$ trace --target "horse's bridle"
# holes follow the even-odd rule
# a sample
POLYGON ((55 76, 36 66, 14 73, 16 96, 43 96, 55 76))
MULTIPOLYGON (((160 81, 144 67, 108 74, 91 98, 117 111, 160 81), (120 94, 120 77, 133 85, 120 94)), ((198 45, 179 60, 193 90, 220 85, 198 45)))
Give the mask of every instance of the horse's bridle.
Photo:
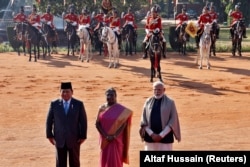
POLYGON ((109 41, 108 40, 108 36, 109 32, 107 28, 108 27, 102 27, 106 29, 103 30, 105 31, 105 35, 102 34, 102 38, 104 42, 108 42, 112 45, 116 42, 117 38, 115 34, 114 35, 114 41, 113 42, 109 41))

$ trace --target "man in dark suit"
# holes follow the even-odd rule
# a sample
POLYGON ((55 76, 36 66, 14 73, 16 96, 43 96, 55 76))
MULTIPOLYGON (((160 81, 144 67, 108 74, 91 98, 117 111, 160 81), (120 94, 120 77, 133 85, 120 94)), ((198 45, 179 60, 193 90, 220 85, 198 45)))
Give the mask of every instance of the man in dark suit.
POLYGON ((80 145, 84 142, 87 137, 87 118, 83 102, 72 97, 73 93, 73 90, 70 82, 61 83, 61 98, 51 102, 47 117, 46 126, 46 135, 51 144, 55 145, 56 149, 56 167, 67 167, 67 154, 69 154, 69 167, 80 167, 80 145))

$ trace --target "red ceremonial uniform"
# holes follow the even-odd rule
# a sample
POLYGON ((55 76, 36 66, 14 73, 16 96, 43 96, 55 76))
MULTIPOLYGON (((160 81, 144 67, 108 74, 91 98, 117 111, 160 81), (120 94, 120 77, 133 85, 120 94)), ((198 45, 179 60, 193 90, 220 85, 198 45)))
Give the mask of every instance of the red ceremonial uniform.
POLYGON ((237 21, 242 18, 243 18, 243 16, 242 12, 238 11, 235 11, 231 13, 230 16, 231 17, 233 18, 231 26, 237 21))
POLYGON ((120 18, 116 17, 116 18, 112 16, 110 17, 109 18, 109 24, 110 22, 109 26, 113 29, 117 27, 120 28, 120 18))
POLYGON ((78 16, 76 14, 70 13, 66 15, 65 14, 64 18, 66 21, 71 22, 71 23, 76 22, 77 25, 75 26, 78 26, 78 16))
POLYGON ((16 22, 22 22, 26 21, 27 17, 24 13, 21 13, 17 14, 17 15, 13 17, 13 20, 16 22))
POLYGON ((179 22, 177 26, 177 27, 181 25, 182 25, 183 22, 188 21, 188 16, 185 14, 181 13, 177 15, 175 19, 175 20, 179 20, 179 22))
POLYGON ((28 20, 30 24, 36 24, 36 23, 40 24, 40 15, 32 13, 28 16, 28 20))
POLYGON ((79 18, 79 25, 85 25, 90 24, 90 16, 80 15, 79 18))
POLYGON ((149 31, 152 31, 156 29, 157 28, 159 28, 161 31, 162 27, 162 22, 161 17, 158 16, 154 18, 151 16, 150 15, 147 19, 146 26, 147 29, 149 29, 149 31))
POLYGON ((212 21, 215 20, 217 20, 218 16, 216 12, 213 11, 212 13, 212 11, 210 12, 209 13, 211 17, 212 21))
POLYGON ((45 20, 46 23, 51 22, 51 28, 53 29, 55 27, 53 23, 54 16, 53 15, 49 13, 46 13, 41 16, 41 20, 45 20))
POLYGON ((123 18, 125 21, 124 27, 126 24, 131 24, 134 28, 138 28, 137 27, 134 22, 135 19, 133 14, 131 13, 127 13, 123 18))
POLYGON ((130 22, 134 22, 134 15, 130 13, 127 13, 123 18, 124 20, 130 22))
POLYGON ((102 12, 101 14, 97 14, 94 18, 99 22, 103 22, 104 20, 104 14, 102 12))
POLYGON ((212 23, 212 19, 209 13, 206 13, 202 14, 199 18, 198 23, 202 29, 204 28, 204 24, 208 23, 212 23))

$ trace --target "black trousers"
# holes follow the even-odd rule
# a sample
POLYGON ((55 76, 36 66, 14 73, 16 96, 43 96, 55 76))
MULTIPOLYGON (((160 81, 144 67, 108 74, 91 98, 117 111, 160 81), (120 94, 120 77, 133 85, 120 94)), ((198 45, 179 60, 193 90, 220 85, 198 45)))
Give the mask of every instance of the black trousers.
POLYGON ((80 146, 79 144, 75 144, 77 145, 71 148, 68 148, 66 145, 62 148, 60 148, 56 147, 56 154, 57 152, 56 159, 56 167, 67 167, 67 160, 68 158, 66 157, 69 157, 69 167, 80 167, 80 158, 79 160, 80 154, 80 146))

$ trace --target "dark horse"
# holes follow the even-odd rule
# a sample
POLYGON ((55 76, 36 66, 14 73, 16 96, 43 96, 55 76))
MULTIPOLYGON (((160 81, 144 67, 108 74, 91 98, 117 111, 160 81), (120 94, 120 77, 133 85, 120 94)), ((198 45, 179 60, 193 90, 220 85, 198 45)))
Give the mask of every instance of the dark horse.
POLYGON ((212 52, 214 56, 216 56, 216 52, 215 54, 216 50, 216 41, 217 37, 216 39, 217 34, 216 36, 217 28, 217 23, 215 22, 212 23, 211 32, 211 43, 209 56, 211 56, 211 54, 212 52))
POLYGON ((67 56, 69 56, 70 50, 71 48, 71 52, 74 57, 75 54, 75 48, 76 44, 80 42, 79 37, 78 38, 75 26, 73 26, 70 22, 66 22, 67 24, 65 30, 67 37, 68 45, 68 49, 67 56))
MULTIPOLYGON (((104 27, 103 23, 98 23, 100 24, 98 28, 99 29, 94 30, 93 33, 92 40, 93 38, 92 43, 93 49, 94 47, 97 51, 99 48, 99 54, 101 57, 102 51, 104 51, 104 55, 107 56, 108 54, 106 43, 105 45, 101 40, 101 35, 102 27, 104 27)), ((93 27, 93 29, 97 26, 98 22, 93 19, 92 20, 91 27, 93 27)))
POLYGON ((179 53, 183 55, 186 55, 186 43, 189 37, 187 33, 186 32, 187 23, 185 21, 181 26, 180 24, 178 39, 177 38, 178 45, 179 53))
POLYGON ((37 29, 30 24, 28 23, 23 23, 22 27, 21 27, 24 32, 25 30, 25 45, 28 50, 29 54, 29 61, 31 61, 32 50, 32 46, 33 46, 34 54, 34 61, 37 61, 37 57, 39 60, 40 56, 40 51, 39 46, 42 45, 43 49, 43 58, 45 58, 45 56, 47 53, 48 45, 46 37, 40 34, 39 33, 37 29))
POLYGON ((46 36, 48 43, 48 48, 49 48, 51 52, 49 52, 49 55, 53 53, 57 53, 57 45, 58 35, 56 31, 57 30, 53 30, 50 25, 49 25, 45 23, 42 24, 42 29, 46 36))
POLYGON ((241 46, 242 41, 243 29, 244 25, 244 21, 242 20, 243 19, 239 20, 234 24, 232 28, 233 28, 232 44, 232 55, 235 56, 236 51, 238 51, 238 55, 241 56, 242 56, 241 54, 242 44, 241 46))
POLYGON ((19 56, 20 56, 20 46, 22 46, 24 55, 26 55, 26 49, 25 44, 26 46, 25 37, 25 31, 26 33, 25 27, 23 22, 19 22, 21 23, 17 23, 14 29, 16 33, 15 39, 18 43, 17 51, 19 56))
POLYGON ((122 37, 122 41, 125 41, 125 47, 126 57, 129 53, 129 55, 132 55, 132 50, 134 50, 135 55, 136 53, 136 49, 137 35, 135 31, 134 32, 134 27, 132 25, 128 24, 122 29, 121 33, 122 37))
POLYGON ((161 72, 160 62, 162 54, 162 48, 160 38, 160 32, 161 31, 158 30, 154 31, 149 39, 148 50, 149 56, 150 54, 151 70, 151 77, 150 82, 153 82, 153 77, 155 77, 156 75, 156 71, 157 69, 157 77, 158 77, 160 81, 162 81, 161 72))

